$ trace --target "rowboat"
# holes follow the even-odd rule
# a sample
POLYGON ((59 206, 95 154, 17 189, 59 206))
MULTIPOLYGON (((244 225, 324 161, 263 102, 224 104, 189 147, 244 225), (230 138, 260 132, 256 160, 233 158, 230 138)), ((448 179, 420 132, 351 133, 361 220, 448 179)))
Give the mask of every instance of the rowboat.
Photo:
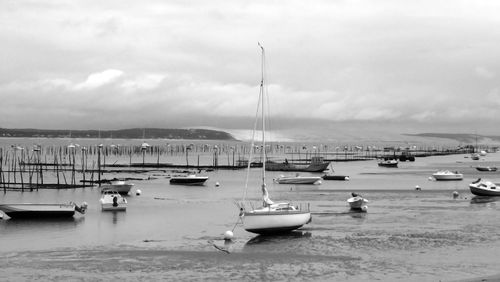
POLYGON ((55 218, 72 217, 75 213, 77 211, 82 214, 84 214, 87 208, 87 204, 84 202, 79 206, 72 202, 68 203, 26 203, 4 204, 0 204, 0 210, 8 216, 12 218, 55 218))

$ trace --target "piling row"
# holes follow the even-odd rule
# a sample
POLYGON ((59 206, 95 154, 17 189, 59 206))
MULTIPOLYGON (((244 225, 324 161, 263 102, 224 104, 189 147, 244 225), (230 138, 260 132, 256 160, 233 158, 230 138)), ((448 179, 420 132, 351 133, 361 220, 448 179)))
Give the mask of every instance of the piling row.
MULTIPOLYGON (((238 169, 246 167, 251 149, 253 155, 258 157, 252 161, 257 165, 263 161, 258 158, 263 146, 255 146, 251 148, 245 143, 221 144, 167 144, 150 146, 144 143, 140 145, 121 146, 117 145, 101 145, 81 146, 77 145, 59 146, 52 145, 44 146, 23 147, 16 145, 0 148, 0 188, 5 192, 9 190, 31 191, 43 188, 72 188, 83 187, 97 183, 101 183, 101 177, 111 167, 126 167, 133 168, 143 171, 147 168, 158 168, 163 167, 172 168, 205 169, 238 169), (174 160, 174 163, 159 161, 163 159, 174 160), (51 182, 47 183, 47 173, 50 173, 51 182), (110 164, 110 160, 117 160, 110 164), (208 158, 211 162, 207 163, 208 158)), ((285 158, 292 163, 309 163, 312 157, 319 156, 330 162, 367 160, 383 157, 410 155, 417 157, 475 152, 474 148, 462 149, 455 149, 428 147, 410 149, 365 147, 346 145, 342 146, 326 145, 296 145, 271 144, 266 147, 266 154, 271 159, 285 158)))

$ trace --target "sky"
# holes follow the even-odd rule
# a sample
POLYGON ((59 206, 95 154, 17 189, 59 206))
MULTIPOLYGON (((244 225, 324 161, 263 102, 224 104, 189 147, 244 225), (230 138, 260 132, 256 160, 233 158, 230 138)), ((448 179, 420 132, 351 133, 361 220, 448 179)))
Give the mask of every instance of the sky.
POLYGON ((259 92, 261 55, 258 41, 265 47, 270 112, 275 130, 289 136, 296 134, 315 136, 375 136, 388 133, 457 132, 499 135, 498 122, 500 115, 500 2, 495 0, 476 1, 408 0, 242 1, 169 0, 131 1, 58 0, 48 1, 0 0, 0 128, 82 129, 119 129, 140 127, 177 128, 210 127, 237 132, 252 129, 259 92))

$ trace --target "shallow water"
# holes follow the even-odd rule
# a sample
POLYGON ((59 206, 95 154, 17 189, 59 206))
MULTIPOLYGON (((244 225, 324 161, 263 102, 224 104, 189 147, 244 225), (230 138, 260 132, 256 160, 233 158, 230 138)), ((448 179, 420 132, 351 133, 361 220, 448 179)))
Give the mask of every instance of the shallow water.
MULTIPOLYGON (((96 188, 61 190, 43 190, 22 193, 9 191, 0 196, 1 203, 24 202, 88 202, 89 208, 85 215, 76 214, 71 220, 0 220, 0 263, 3 269, 0 273, 0 280, 135 280, 277 280, 398 281, 446 281, 493 274, 497 274, 500 264, 497 259, 500 248, 500 199, 474 197, 468 190, 468 184, 479 177, 500 181, 499 173, 475 171, 477 163, 500 166, 500 154, 496 153, 475 162, 461 155, 419 158, 414 162, 400 163, 399 168, 381 168, 373 161, 332 163, 336 173, 350 176, 350 181, 325 181, 320 185, 283 185, 268 183, 272 199, 309 203, 313 216, 313 222, 290 235, 263 237, 246 232, 239 225, 234 229, 235 239, 230 243, 222 241, 222 234, 237 224, 238 212, 235 202, 242 198, 246 170, 205 172, 210 178, 204 187, 173 186, 168 183, 169 172, 159 171, 134 176, 150 180, 135 181, 135 187, 127 198, 129 204, 126 212, 101 212, 99 204, 100 190, 96 188), (352 191, 360 193, 370 201, 367 214, 349 211, 346 201, 352 191), (463 181, 440 182, 429 180, 431 174, 440 168, 461 171, 465 177, 463 181), (452 191, 459 191, 459 197, 453 200, 452 191), (139 188, 142 193, 139 197, 132 192, 139 188), (414 190, 417 184, 422 190, 414 190)), ((248 197, 258 202, 259 189, 251 189, 248 197)), ((253 179, 258 179, 258 169, 251 169, 253 179)), ((283 174, 269 172, 267 177, 271 179, 283 174)), ((257 180, 252 180, 248 187, 258 187, 257 180)))

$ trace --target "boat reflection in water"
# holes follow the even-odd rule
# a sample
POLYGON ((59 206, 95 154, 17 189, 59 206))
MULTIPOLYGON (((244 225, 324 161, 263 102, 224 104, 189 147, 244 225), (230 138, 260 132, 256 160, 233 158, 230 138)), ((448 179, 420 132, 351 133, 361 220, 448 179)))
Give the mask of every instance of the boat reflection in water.
POLYGON ((496 196, 475 196, 471 198, 470 203, 473 204, 482 204, 496 202, 500 202, 500 197, 496 196))
POLYGON ((268 246, 272 246, 273 249, 277 249, 285 251, 294 249, 295 246, 304 240, 309 240, 312 236, 311 232, 305 231, 295 230, 297 231, 292 231, 285 234, 275 235, 258 235, 252 238, 246 242, 243 248, 246 251, 268 251, 268 246))

